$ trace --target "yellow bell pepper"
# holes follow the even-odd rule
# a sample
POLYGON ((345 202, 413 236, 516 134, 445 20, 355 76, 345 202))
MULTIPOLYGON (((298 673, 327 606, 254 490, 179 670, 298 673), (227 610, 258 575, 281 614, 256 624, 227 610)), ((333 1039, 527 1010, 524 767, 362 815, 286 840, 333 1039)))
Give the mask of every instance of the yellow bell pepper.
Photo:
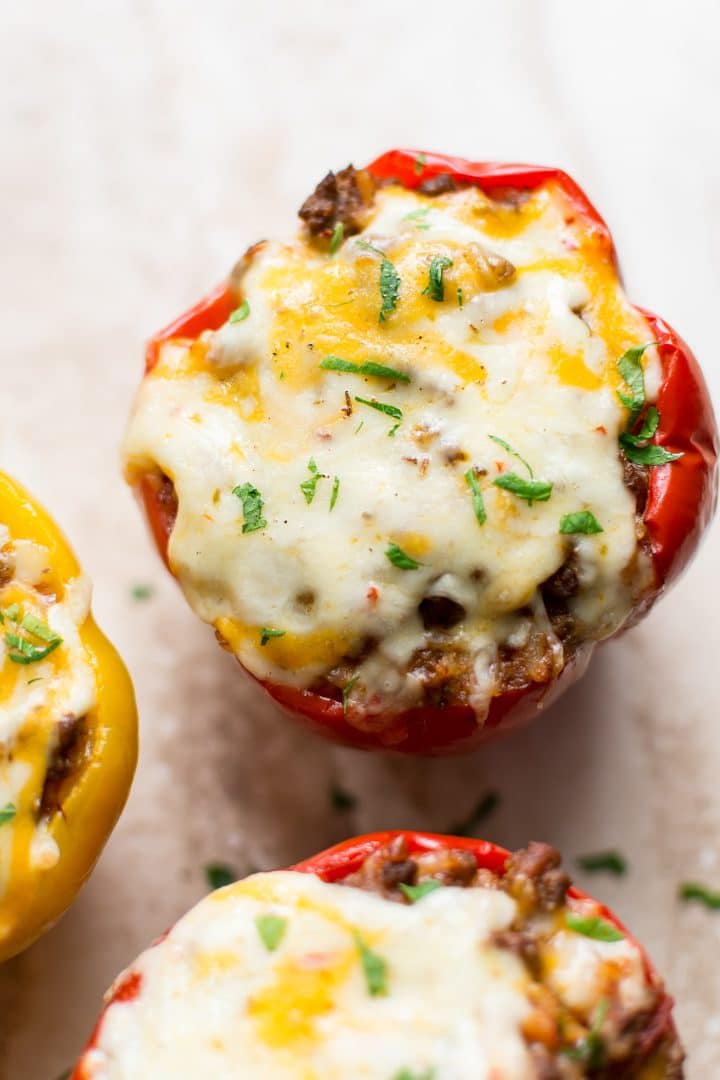
POLYGON ((0 783, 0 962, 23 950, 52 925, 68 907, 89 874, 124 805, 133 776, 137 754, 137 716, 132 684, 120 657, 94 623, 87 606, 87 587, 76 559, 56 525, 19 484, 0 471, 0 783), (62 708, 72 701, 88 703, 81 716, 69 714, 62 708))

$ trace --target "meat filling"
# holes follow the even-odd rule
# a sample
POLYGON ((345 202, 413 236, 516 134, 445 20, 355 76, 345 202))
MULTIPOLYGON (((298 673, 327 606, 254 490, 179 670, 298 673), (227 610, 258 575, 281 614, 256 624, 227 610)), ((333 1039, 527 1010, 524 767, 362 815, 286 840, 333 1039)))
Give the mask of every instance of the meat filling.
POLYGON ((401 835, 366 858, 359 869, 344 879, 341 884, 374 892, 390 901, 403 904, 418 902, 417 886, 503 889, 518 903, 518 916, 510 930, 498 932, 492 937, 492 946, 512 952, 525 966, 531 979, 527 993, 533 1008, 523 1023, 523 1035, 531 1054, 537 1080, 580 1080, 588 1076, 596 1080, 683 1080, 683 1052, 669 1018, 670 1004, 661 987, 652 985, 650 1006, 631 1008, 611 991, 599 1001, 592 1026, 543 981, 543 972, 548 970, 549 940, 566 913, 570 878, 562 868, 560 854, 548 844, 534 842, 510 855, 502 875, 478 867, 475 855, 464 849, 443 849, 411 853, 406 838, 401 835))
POLYGON ((39 818, 49 817, 62 810, 62 802, 66 781, 79 767, 86 752, 88 740, 88 729, 86 718, 69 715, 61 718, 58 724, 58 739, 49 763, 38 808, 39 818))
POLYGON ((351 165, 337 173, 329 172, 303 204, 298 213, 305 224, 311 236, 330 238, 336 226, 341 225, 345 236, 359 232, 363 227, 375 193, 376 184, 370 174, 363 170, 357 170, 351 165))

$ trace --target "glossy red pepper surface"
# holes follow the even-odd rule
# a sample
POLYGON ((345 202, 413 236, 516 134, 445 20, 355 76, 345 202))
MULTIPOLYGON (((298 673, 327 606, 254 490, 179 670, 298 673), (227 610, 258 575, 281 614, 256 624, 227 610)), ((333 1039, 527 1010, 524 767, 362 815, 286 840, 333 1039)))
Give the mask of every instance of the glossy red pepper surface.
MULTIPOLYGON (((405 837, 410 854, 442 849, 461 849, 471 851, 475 856, 478 866, 499 875, 503 875, 510 852, 494 843, 479 839, 401 830, 394 830, 369 834, 344 841, 289 868, 295 871, 314 875, 326 882, 340 882, 359 869, 368 857, 400 836, 405 837)), ((128 969, 118 981, 93 1031, 85 1053, 97 1044, 105 1013, 111 1004, 134 1000, 143 986, 140 973, 128 969)), ((673 999, 665 993, 643 1049, 648 1055, 664 1038, 676 1035, 672 1015, 673 999)), ((641 951, 648 979, 657 985, 659 979, 651 962, 642 948, 611 910, 600 904, 598 914, 617 928, 641 951)), ((570 901, 588 899, 588 895, 572 885, 567 894, 570 901)), ((88 1080, 81 1060, 69 1080, 88 1080)), ((164 939, 165 934, 155 944, 164 939)))
MULTIPOLYGON (((717 429, 706 385, 695 357, 681 337, 659 317, 638 308, 649 322, 657 340, 663 375, 657 402, 661 420, 654 441, 684 455, 677 460, 651 469, 645 517, 655 577, 655 585, 623 629, 639 619, 689 562, 713 513, 717 495, 717 429)), ((469 705, 422 706, 382 719, 375 730, 360 730, 346 721, 341 702, 312 692, 262 681, 261 685, 284 709, 323 736, 354 747, 392 749, 410 753, 445 754, 473 749, 484 740, 523 724, 545 708, 584 673, 596 642, 582 643, 555 680, 501 693, 492 699, 486 721, 481 727, 469 705)), ((538 166, 471 162, 459 158, 415 151, 392 150, 375 160, 367 169, 378 179, 394 178, 410 190, 436 175, 447 174, 492 193, 504 188, 531 189, 551 180, 562 187, 577 211, 616 263, 612 239, 606 223, 577 184, 561 170, 538 166)), ((171 338, 193 339, 205 330, 220 329, 238 302, 227 282, 150 340, 146 354, 147 371, 156 364, 160 345, 171 338)), ((166 507, 157 499, 157 483, 148 476, 138 487, 159 552, 167 564, 167 545, 172 523, 166 507)))

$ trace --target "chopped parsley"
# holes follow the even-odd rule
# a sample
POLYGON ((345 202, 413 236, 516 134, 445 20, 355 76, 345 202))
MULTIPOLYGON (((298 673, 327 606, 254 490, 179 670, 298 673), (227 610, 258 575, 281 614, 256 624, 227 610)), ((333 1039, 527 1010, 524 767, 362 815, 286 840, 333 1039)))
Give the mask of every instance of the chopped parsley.
POLYGON ((602 852, 593 853, 578 857, 577 862, 581 869, 588 873, 599 872, 606 872, 621 876, 625 875, 627 871, 627 861, 621 853, 615 850, 610 850, 602 852))
POLYGON ((464 836, 472 836, 476 830, 497 808, 500 803, 500 794, 495 791, 488 791, 464 820, 450 827, 447 831, 449 835, 464 836))
POLYGON ((413 903, 418 901, 435 890, 442 887, 441 882, 434 880, 429 880, 416 885, 410 885, 400 882, 399 887, 408 900, 413 903))
POLYGON ((663 447, 653 443, 642 447, 636 447, 625 443, 621 434, 620 441, 625 455, 628 460, 636 464, 651 466, 656 466, 675 461, 684 455, 680 452, 676 453, 668 452, 663 447))
POLYGON ((635 464, 647 466, 659 466, 676 460, 683 456, 682 453, 671 453, 660 445, 648 443, 657 432, 660 420, 659 412, 655 406, 649 406, 646 412, 639 431, 634 433, 630 430, 641 413, 646 403, 646 396, 642 356, 646 349, 658 343, 651 342, 643 346, 628 349, 617 362, 617 368, 624 381, 629 392, 618 392, 618 397, 621 402, 631 412, 626 431, 622 432, 619 437, 620 446, 627 460, 635 464))
POLYGON ((631 413, 631 422, 635 419, 642 409, 646 401, 644 375, 642 363, 642 357, 646 349, 657 343, 650 342, 643 346, 630 348, 617 360, 617 368, 626 385, 629 392, 625 393, 618 391, 618 397, 621 402, 631 413))
POLYGON ((403 570, 414 570, 419 568, 422 564, 414 559, 400 548, 396 543, 391 542, 385 552, 386 558, 396 567, 403 570))
POLYGON ((139 583, 132 586, 131 591, 131 596, 133 600, 140 602, 145 601, 151 598, 153 594, 153 589, 152 585, 139 583))
POLYGON ((244 299, 240 306, 231 313, 228 320, 231 325, 242 321, 246 319, 250 313, 250 306, 248 300, 244 299))
POLYGON ((354 430, 354 434, 358 434, 364 425, 364 421, 362 419, 358 424, 354 430))
POLYGON ((329 511, 332 511, 337 501, 340 485, 340 478, 334 475, 329 505, 329 511))
POLYGON ((513 472, 497 476, 493 481, 493 485, 510 492, 525 500, 531 505, 535 501, 548 501, 552 492, 553 484, 548 482, 527 481, 513 472))
POLYGON ((271 639, 285 636, 286 631, 267 627, 263 627, 261 630, 260 646, 266 646, 271 639))
POLYGON ((213 890, 219 889, 233 883, 238 879, 238 875, 232 868, 225 864, 221 863, 209 863, 204 868, 205 877, 209 887, 213 890))
POLYGON ((464 475, 471 492, 472 505, 475 516, 480 525, 484 524, 486 520, 486 512, 483 498, 474 469, 470 467, 464 475))
POLYGON ((605 942, 616 942, 624 939, 624 935, 616 926, 599 916, 584 917, 573 913, 568 913, 565 918, 566 925, 571 930, 594 940, 605 942))
POLYGON ((342 689, 342 705, 343 715, 347 714, 350 693, 360 678, 359 674, 353 677, 342 689))
POLYGON ((490 434, 488 437, 489 438, 511 455, 517 458, 524 466, 527 470, 531 479, 535 476, 532 469, 528 462, 507 442, 498 436, 490 434))
POLYGON ((330 239, 329 248, 330 254, 335 254, 341 245, 344 239, 344 226, 343 222, 339 221, 335 225, 330 239))
POLYGON ((30 613, 23 614, 20 605, 15 603, 0 611, 0 624, 14 623, 17 630, 5 632, 4 640, 8 648, 7 656, 10 661, 23 665, 27 665, 44 659, 62 643, 62 638, 57 634, 42 620, 30 613), (45 643, 39 646, 23 634, 16 632, 21 630, 45 643))
POLYGON ((423 153, 418 153, 415 158, 413 167, 415 175, 418 176, 422 173, 426 164, 426 155, 423 153))
POLYGON ((370 361, 359 364, 331 355, 325 357, 319 365, 322 369, 385 378, 404 383, 410 383, 410 377, 404 373, 388 366, 370 361))
POLYGON ((636 447, 641 446, 655 434, 659 425, 659 412, 655 406, 649 406, 645 414, 640 430, 633 434, 628 431, 624 432, 620 435, 620 443, 624 446, 631 446, 636 447))
POLYGON ((462 309, 464 304, 463 295, 463 290, 459 285, 457 288, 457 297, 458 307, 462 309))
POLYGON ((7 803, 6 805, 0 808, 0 825, 8 823, 15 818, 17 811, 15 805, 12 803, 7 803))
POLYGON ((402 220, 411 221, 417 229, 423 230, 427 230, 430 228, 430 224, 426 219, 430 209, 429 207, 422 207, 405 215, 402 220))
POLYGON ((264 946, 270 952, 274 952, 278 947, 285 934, 287 927, 287 919, 272 914, 256 916, 255 923, 259 935, 264 946))
POLYGON ((394 437, 397 431, 400 426, 400 422, 397 422, 387 433, 388 437, 394 437))
POLYGON ((568 535, 575 534, 595 534, 603 532, 603 528, 592 513, 586 510, 565 514, 561 519, 559 529, 559 533, 568 535))
POLYGON ((436 1073, 435 1067, 430 1067, 422 1072, 414 1072, 409 1069, 405 1068, 394 1074, 391 1080, 434 1080, 436 1073))
POLYGON ((353 935, 362 966, 368 991, 371 996, 379 996, 387 993, 387 965, 384 959, 372 950, 358 933, 354 933, 353 935))
POLYGON ((373 400, 364 399, 356 395, 355 401, 364 404, 381 412, 397 420, 403 420, 403 415, 402 410, 395 406, 373 400))
POLYGON ((399 300, 400 278, 392 262, 384 257, 381 264, 379 283, 382 303, 378 320, 383 323, 395 309, 399 300))
POLYGON ((453 260, 446 256, 439 256, 433 258, 430 263, 428 284, 423 291, 423 295, 426 295, 436 302, 440 302, 444 301, 444 274, 445 270, 453 266, 453 260))
POLYGON ((245 483, 234 488, 232 493, 242 501, 244 520, 242 532, 247 533, 265 528, 267 523, 263 516, 263 499, 259 491, 249 483, 245 483))
POLYGON ((592 1026, 587 1035, 578 1041, 574 1047, 562 1052, 572 1059, 580 1062, 592 1071, 602 1068, 605 1062, 606 1054, 604 1042, 599 1034, 609 1006, 607 999, 603 999, 598 1005, 592 1026))
POLYGON ((332 784, 329 794, 330 798, 330 802, 334 810, 339 811, 348 811, 354 809, 357 804, 357 797, 337 784, 332 784))
POLYGON ((307 504, 311 504, 315 496, 317 485, 320 479, 326 478, 325 475, 320 473, 313 457, 308 462, 307 467, 311 475, 308 479, 302 482, 299 486, 307 504))
POLYGON ((703 904, 710 910, 720 910, 720 891, 713 890, 699 883, 693 882, 685 882, 680 885, 678 894, 680 899, 684 901, 697 901, 703 904))

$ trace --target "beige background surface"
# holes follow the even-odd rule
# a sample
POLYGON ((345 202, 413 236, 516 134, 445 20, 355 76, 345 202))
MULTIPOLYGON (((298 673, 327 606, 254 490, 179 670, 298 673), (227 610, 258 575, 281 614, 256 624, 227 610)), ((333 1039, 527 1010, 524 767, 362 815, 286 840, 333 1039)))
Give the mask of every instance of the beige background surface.
POLYGON ((92 1025, 103 989, 121 966, 204 892, 203 864, 222 858, 240 870, 281 865, 352 833, 385 826, 449 827, 491 787, 504 796, 485 832, 509 846, 544 837, 573 855, 609 845, 624 849, 633 867, 627 880, 593 879, 592 886, 646 941, 679 1001, 679 1022, 691 1053, 688 1076, 705 1080, 720 1073, 720 915, 675 903, 677 881, 692 876, 719 887, 720 752, 718 680, 720 539, 716 529, 684 581, 640 628, 605 649, 582 684, 533 729, 470 759, 429 762, 370 757, 331 748, 295 730, 249 688, 163 574, 119 473, 117 446, 140 370, 143 339, 218 281, 249 242, 282 229, 323 171, 405 144, 480 157, 557 163, 569 169, 595 198, 615 231, 631 295, 681 327, 703 362, 717 398, 720 389, 717 314, 720 303, 720 85, 716 4, 557 0, 363 3, 226 0, 103 0, 97 3, 33 1, 5 6, 0 43, 3 127, 0 214, 3 307, 0 461, 35 491, 61 521, 95 582, 95 612, 126 658, 135 680, 142 717, 142 758, 129 806, 87 889, 54 933, 0 971, 0 1078, 51 1080, 71 1061, 92 1025), (334 779, 359 796, 357 810, 340 815, 329 807, 328 788, 334 779), (149 602, 132 601, 131 586, 153 584, 149 602))

